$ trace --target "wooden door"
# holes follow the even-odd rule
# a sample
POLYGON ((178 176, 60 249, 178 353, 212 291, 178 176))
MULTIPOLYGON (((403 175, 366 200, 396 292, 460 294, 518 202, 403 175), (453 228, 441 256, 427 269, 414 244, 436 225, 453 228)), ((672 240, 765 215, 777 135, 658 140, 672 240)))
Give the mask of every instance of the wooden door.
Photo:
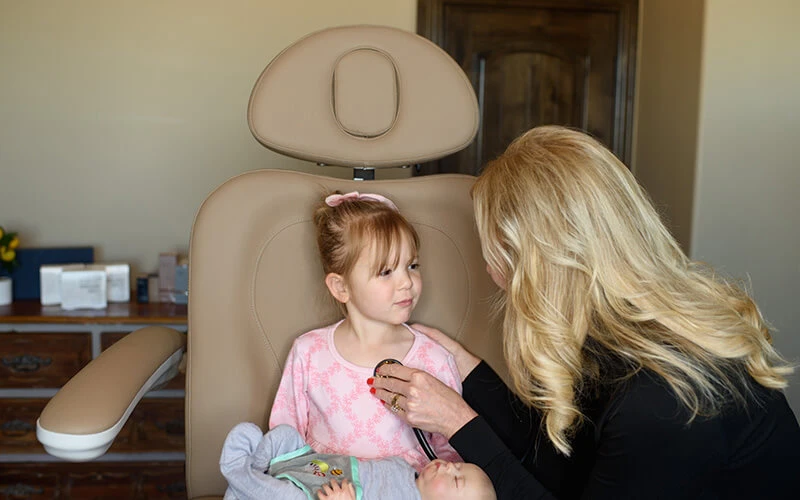
POLYGON ((536 125, 557 124, 575 127, 587 131, 607 145, 628 165, 630 160, 633 107, 638 0, 418 0, 418 32, 438 44, 458 62, 471 80, 478 97, 481 121, 477 137, 467 149, 437 161, 421 165, 416 174, 461 173, 477 175, 484 164, 501 153, 516 136, 536 125))

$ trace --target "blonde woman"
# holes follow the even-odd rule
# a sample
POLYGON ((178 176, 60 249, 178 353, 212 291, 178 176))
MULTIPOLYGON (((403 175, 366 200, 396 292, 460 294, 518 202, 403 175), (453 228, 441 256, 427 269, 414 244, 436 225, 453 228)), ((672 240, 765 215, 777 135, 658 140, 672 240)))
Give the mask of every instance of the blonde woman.
POLYGON ((417 327, 452 351, 463 380, 463 398, 422 371, 395 365, 384 366, 372 384, 381 401, 397 400, 403 417, 413 426, 443 434, 465 460, 481 466, 493 481, 499 499, 552 498, 795 498, 800 490, 800 428, 781 391, 791 370, 771 345, 768 329, 754 302, 744 292, 684 255, 628 169, 605 146, 583 133, 555 126, 534 128, 515 140, 501 156, 487 165, 473 188, 475 213, 488 271, 502 291, 504 351, 512 384, 508 389, 490 367, 436 329, 417 327))

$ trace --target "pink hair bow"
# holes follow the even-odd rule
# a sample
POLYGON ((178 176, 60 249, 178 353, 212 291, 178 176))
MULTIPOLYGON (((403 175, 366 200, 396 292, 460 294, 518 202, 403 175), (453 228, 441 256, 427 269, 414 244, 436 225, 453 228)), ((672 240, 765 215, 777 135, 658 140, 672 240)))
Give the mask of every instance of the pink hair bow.
POLYGON ((355 191, 344 194, 336 194, 330 195, 325 198, 325 202, 328 206, 335 207, 347 201, 360 200, 368 200, 380 202, 392 209, 392 210, 399 211, 396 205, 389 199, 381 195, 369 193, 361 194, 355 191))

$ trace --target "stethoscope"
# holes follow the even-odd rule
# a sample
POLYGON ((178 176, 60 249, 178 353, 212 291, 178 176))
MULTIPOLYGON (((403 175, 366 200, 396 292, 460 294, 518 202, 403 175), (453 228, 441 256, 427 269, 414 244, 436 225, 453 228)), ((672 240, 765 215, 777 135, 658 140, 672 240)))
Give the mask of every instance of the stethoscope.
MULTIPOLYGON (((438 459, 423 433, 420 429, 414 427, 412 429, 422 449, 427 457, 432 461, 438 459)), ((388 358, 379 362, 375 367, 374 372, 374 376, 377 376, 377 372, 380 367, 387 364, 398 364, 402 366, 401 362, 395 359, 388 358)))

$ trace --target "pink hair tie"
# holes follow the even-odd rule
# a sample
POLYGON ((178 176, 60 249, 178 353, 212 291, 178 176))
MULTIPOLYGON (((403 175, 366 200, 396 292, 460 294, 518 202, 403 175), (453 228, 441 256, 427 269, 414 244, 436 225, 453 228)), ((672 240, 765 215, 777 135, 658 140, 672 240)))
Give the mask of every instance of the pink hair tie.
POLYGON ((385 205, 395 211, 399 211, 396 205, 389 199, 381 195, 369 193, 361 194, 355 191, 344 194, 336 194, 330 195, 325 198, 325 203, 331 207, 335 207, 347 201, 362 200, 367 200, 376 201, 385 205))

